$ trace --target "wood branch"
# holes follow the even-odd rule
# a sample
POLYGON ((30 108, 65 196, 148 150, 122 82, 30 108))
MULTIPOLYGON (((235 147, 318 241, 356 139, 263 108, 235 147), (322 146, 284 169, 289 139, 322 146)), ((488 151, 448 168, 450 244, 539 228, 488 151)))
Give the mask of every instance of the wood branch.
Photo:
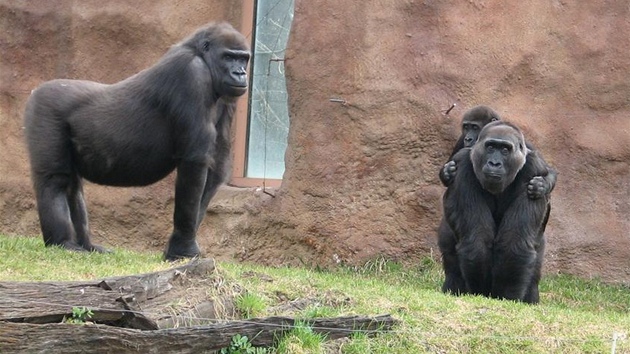
MULTIPOLYGON (((235 321, 206 326, 144 331, 99 325, 48 324, 40 325, 0 322, 0 347, 3 353, 21 352, 80 353, 91 353, 114 352, 119 354, 128 353, 162 353, 166 352, 195 353, 210 351, 229 346, 232 337, 237 334, 248 336, 254 346, 271 346, 276 338, 291 330, 297 320, 285 317, 272 317, 242 321, 235 321)), ((371 335, 390 330, 398 322, 389 315, 381 315, 374 317, 363 317, 359 316, 330 318, 309 319, 308 322, 315 332, 325 334, 327 339, 335 339, 349 336, 353 333, 360 331, 371 335)))
POLYGON ((109 278, 102 280, 79 282, 0 282, 0 321, 20 322, 41 324, 61 322, 64 317, 71 317, 73 307, 85 307, 93 309, 94 314, 90 320, 99 323, 105 323, 125 327, 143 329, 158 329, 156 322, 139 312, 146 301, 167 293, 182 275, 204 277, 214 270, 214 261, 210 259, 196 259, 185 265, 158 272, 136 275, 109 278))
POLYGON ((141 302, 157 297, 170 290, 174 281, 184 274, 191 277, 204 277, 211 273, 215 268, 215 263, 213 259, 195 259, 185 265, 158 272, 136 275, 107 278, 99 284, 101 287, 119 291, 123 293, 133 292, 136 301, 141 302))

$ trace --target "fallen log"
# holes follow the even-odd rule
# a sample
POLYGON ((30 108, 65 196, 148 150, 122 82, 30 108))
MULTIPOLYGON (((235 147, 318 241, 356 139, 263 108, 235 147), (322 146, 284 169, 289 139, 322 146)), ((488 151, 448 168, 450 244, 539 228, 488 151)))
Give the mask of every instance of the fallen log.
MULTIPOLYGON (((188 353, 199 353, 218 350, 229 345, 233 336, 239 334, 248 337, 254 346, 272 346, 275 340, 293 328, 298 320, 286 317, 271 317, 267 318, 225 322, 212 325, 146 331, 100 325, 77 325, 61 323, 39 325, 20 323, 0 322, 0 348, 3 353, 16 353, 20 352, 37 353, 93 353, 114 352, 118 354, 129 353, 163 353, 167 352, 188 353)), ((321 318, 304 320, 315 332, 326 335, 326 339, 336 339, 349 336, 357 331, 371 335, 390 330, 398 322, 389 315, 381 315, 374 317, 357 316, 330 318, 321 318)))
MULTIPOLYGON (((71 317, 73 308, 82 307, 92 309, 93 315, 89 321, 123 327, 150 330, 158 329, 157 319, 148 317, 142 310, 152 309, 150 301, 168 293, 184 278, 195 278, 206 279, 215 268, 214 260, 210 259, 196 259, 184 265, 159 272, 135 275, 107 278, 103 280, 70 282, 0 282, 0 321, 41 324, 61 322, 65 318, 71 317)), ((172 300, 167 298, 163 302, 172 300)))

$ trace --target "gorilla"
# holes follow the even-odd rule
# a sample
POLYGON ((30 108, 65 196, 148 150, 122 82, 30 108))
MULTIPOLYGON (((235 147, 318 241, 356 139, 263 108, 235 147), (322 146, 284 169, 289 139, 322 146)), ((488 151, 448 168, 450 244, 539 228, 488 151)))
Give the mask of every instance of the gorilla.
MULTIPOLYGON (((475 143, 482 128, 489 123, 494 121, 501 120, 500 115, 490 107, 483 105, 479 105, 472 108, 465 113, 462 118, 462 134, 458 139, 448 160, 439 173, 440 180, 445 187, 448 187, 456 173, 457 167, 453 157, 457 152, 463 148, 470 148, 475 143)), ((556 170, 550 169, 551 173, 545 177, 535 176, 531 179, 528 185, 528 196, 533 199, 537 199, 549 194, 553 190, 557 176, 556 170)), ((531 151, 535 148, 527 142, 527 146, 531 151)))
POLYGON ((444 218, 447 228, 440 227, 438 236, 440 240, 452 240, 453 246, 447 249, 442 249, 444 242, 440 242, 446 276, 443 291, 458 294, 478 294, 495 298, 516 300, 534 304, 539 302, 538 284, 540 279, 545 244, 544 233, 550 210, 548 195, 537 198, 529 198, 527 191, 529 182, 533 176, 546 177, 551 171, 537 151, 528 149, 520 129, 506 121, 496 121, 486 125, 481 131, 477 141, 472 148, 463 148, 454 155, 453 159, 459 168, 443 197, 444 218))
POLYGON ((168 260, 197 256, 200 252, 196 239, 196 234, 210 201, 225 178, 229 163, 231 146, 230 129, 237 98, 247 92, 248 84, 246 69, 251 54, 245 37, 227 23, 211 23, 169 49, 155 65, 117 83, 110 85, 80 80, 55 80, 44 83, 32 93, 27 102, 25 112, 25 132, 41 229, 46 246, 57 245, 70 250, 105 252, 103 248, 91 242, 87 211, 82 189, 83 179, 99 184, 114 186, 146 186, 162 179, 177 169, 173 230, 163 257, 168 260))
MULTIPOLYGON (((463 115, 462 122, 462 134, 459 138, 448 161, 440 171, 439 177, 444 186, 449 187, 457 173, 457 166, 453 158, 462 148, 470 148, 475 143, 482 128, 492 122, 501 120, 500 115, 489 107, 482 105, 472 108, 463 115)), ((442 255, 442 259, 445 276, 445 280, 441 290, 446 293, 461 294, 466 292, 466 287, 460 269, 456 249, 456 237, 444 217, 438 228, 438 245, 442 255)), ((527 187, 527 194, 530 199, 546 198, 550 209, 549 197, 557 178, 557 172, 545 163, 540 155, 531 144, 526 143, 527 149, 533 152, 530 156, 538 156, 538 162, 546 166, 547 174, 543 176, 538 175, 532 176, 527 187)))

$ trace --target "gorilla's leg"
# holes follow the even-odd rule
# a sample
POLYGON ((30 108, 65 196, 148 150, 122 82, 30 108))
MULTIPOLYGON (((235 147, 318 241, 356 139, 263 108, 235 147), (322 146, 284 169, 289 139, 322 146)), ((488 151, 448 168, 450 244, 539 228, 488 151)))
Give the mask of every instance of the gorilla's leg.
POLYGON ((207 167, 205 163, 190 161, 182 161, 177 168, 177 174, 175 194, 174 229, 169 241, 165 255, 165 260, 176 260, 182 258, 199 256, 200 250, 195 239, 202 193, 203 191, 208 172, 207 167))
POLYGON ((76 242, 84 249, 88 251, 103 252, 107 252, 109 251, 100 246, 92 244, 90 240, 90 234, 87 210, 83 194, 82 181, 78 175, 76 175, 72 178, 70 191, 68 199, 69 208, 72 222, 76 235, 76 242))
POLYGON ((466 293, 466 285, 460 269, 456 248, 456 240, 455 235, 448 224, 443 217, 438 229, 438 245, 442 255, 442 260, 445 276, 445 280, 442 287, 442 292, 457 295, 466 293))
POLYGON ((71 187, 71 178, 65 174, 56 174, 49 177, 36 176, 35 183, 38 213, 44 240, 46 246, 57 245, 67 249, 79 251, 85 251, 80 245, 75 242, 76 234, 73 226, 67 194, 71 187))
POLYGON ((523 301, 535 304, 538 300, 538 286, 542 265, 544 249, 544 242, 543 233, 548 215, 547 201, 543 199, 534 201, 528 200, 525 195, 515 200, 504 216, 503 221, 498 230, 494 246, 492 297, 523 301))
POLYGON ((469 293, 479 295, 489 296, 491 291, 492 281, 490 274, 492 265, 492 244, 484 241, 482 237, 467 237, 459 242, 456 248, 459 259, 459 265, 469 293))
POLYGON ((541 277, 542 271, 542 267, 544 255, 545 243, 544 237, 542 236, 549 214, 547 214, 544 221, 540 237, 541 243, 537 250, 537 255, 536 262, 534 268, 534 273, 531 281, 523 300, 524 302, 532 304, 537 304, 539 301, 539 284, 541 277))

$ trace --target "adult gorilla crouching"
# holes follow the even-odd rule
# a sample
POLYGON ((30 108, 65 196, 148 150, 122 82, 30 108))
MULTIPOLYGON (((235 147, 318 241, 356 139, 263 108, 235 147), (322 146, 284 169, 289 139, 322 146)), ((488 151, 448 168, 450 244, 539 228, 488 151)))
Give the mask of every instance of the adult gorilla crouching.
MULTIPOLYGON (((494 110, 488 106, 480 105, 472 108, 463 114, 461 125, 461 134, 456 143, 452 153, 448 160, 440 170, 439 177, 445 187, 449 187, 457 172, 457 165, 453 158, 461 149, 473 147, 482 129, 488 124, 501 119, 500 115, 494 110)), ((445 274, 445 281, 442 287, 442 292, 456 294, 466 293, 466 289, 459 265, 456 248, 457 240, 445 218, 441 219, 438 231, 438 244, 442 257, 442 261, 445 274)), ((527 194, 530 199, 546 198, 548 200, 556 182, 557 172, 545 163, 541 156, 531 144, 525 143, 530 156, 536 156, 538 160, 546 166, 540 170, 548 173, 543 176, 532 176, 527 187, 527 194)))
POLYGON ((246 92, 248 84, 246 69, 250 56, 246 39, 227 23, 208 25, 173 47, 153 66, 123 81, 110 85, 78 80, 55 80, 44 83, 32 93, 26 105, 25 116, 26 136, 41 228, 46 246, 58 245, 67 249, 81 251, 104 251, 91 242, 82 184, 83 178, 98 184, 117 186, 145 186, 161 180, 176 168, 174 227, 165 254, 167 260, 197 256, 200 252, 196 239, 196 233, 209 202, 224 179, 230 154, 230 130, 236 99, 246 92))
POLYGON ((477 143, 471 148, 464 148, 452 157, 458 167, 458 171, 443 197, 444 215, 448 228, 439 227, 439 239, 454 237, 454 250, 444 262, 449 261, 452 268, 443 287, 451 286, 458 290, 451 292, 476 294, 531 303, 539 303, 538 285, 540 278, 545 244, 544 233, 550 210, 548 195, 534 199, 528 197, 528 185, 533 176, 547 176, 550 172, 547 165, 536 150, 529 150, 526 146, 524 137, 518 127, 503 121, 496 121, 485 126, 479 135, 477 143))

